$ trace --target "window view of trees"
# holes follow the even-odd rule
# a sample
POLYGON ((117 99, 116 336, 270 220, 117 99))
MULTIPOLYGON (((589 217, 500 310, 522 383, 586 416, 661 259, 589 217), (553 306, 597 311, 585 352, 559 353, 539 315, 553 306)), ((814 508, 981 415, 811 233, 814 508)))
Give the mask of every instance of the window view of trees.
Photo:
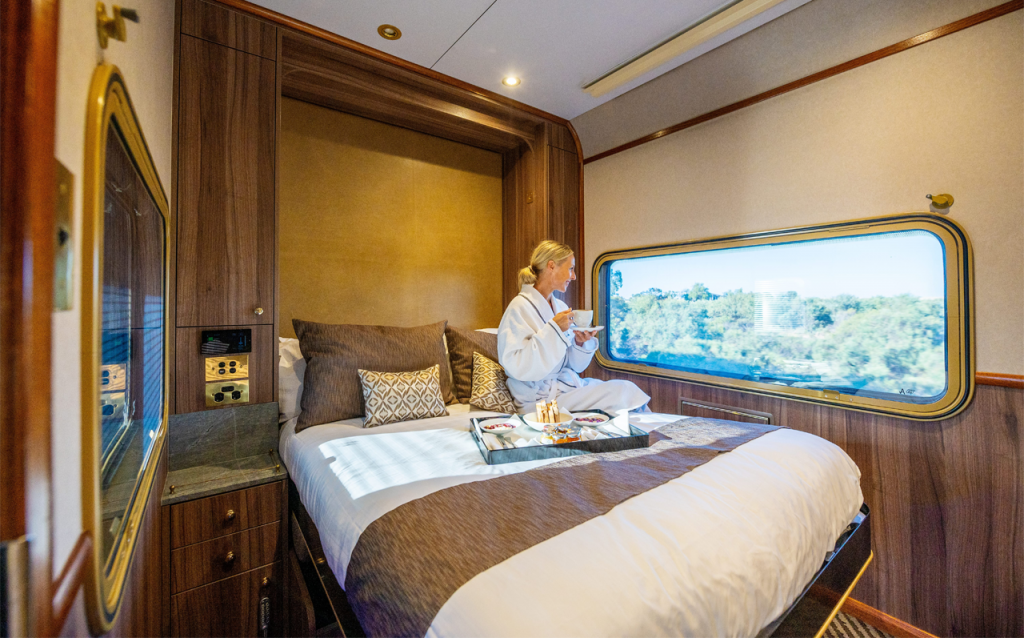
POLYGON ((802 296, 784 279, 757 279, 751 288, 712 290, 699 280, 681 291, 652 287, 638 291, 645 283, 636 280, 658 278, 629 273, 628 259, 609 264, 608 353, 616 359, 721 376, 809 388, 837 390, 844 393, 881 395, 909 402, 927 402, 928 398, 942 395, 946 386, 946 329, 944 299, 907 293, 868 296, 843 293, 832 296, 802 296), (624 270, 634 280, 623 283, 624 270))

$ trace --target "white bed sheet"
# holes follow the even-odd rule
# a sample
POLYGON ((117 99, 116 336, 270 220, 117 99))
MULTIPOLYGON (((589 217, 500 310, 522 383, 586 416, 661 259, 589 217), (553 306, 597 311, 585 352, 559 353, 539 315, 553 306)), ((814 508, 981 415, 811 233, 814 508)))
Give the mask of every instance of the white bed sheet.
MULTIPOLYGON (((799 431, 783 429, 755 439, 670 482, 628 500, 602 515, 522 552, 474 577, 454 594, 437 614, 427 635, 446 638, 457 636, 752 636, 783 612, 805 587, 863 501, 858 468, 842 450, 828 441, 799 431)), ((348 562, 361 532, 375 519, 404 503, 449 486, 532 469, 557 460, 486 466, 468 431, 468 406, 454 405, 449 416, 363 429, 359 418, 294 432, 295 418, 282 427, 280 452, 304 504, 320 533, 328 564, 343 586, 348 562)), ((677 415, 633 414, 629 421, 646 431, 681 418, 677 415)))

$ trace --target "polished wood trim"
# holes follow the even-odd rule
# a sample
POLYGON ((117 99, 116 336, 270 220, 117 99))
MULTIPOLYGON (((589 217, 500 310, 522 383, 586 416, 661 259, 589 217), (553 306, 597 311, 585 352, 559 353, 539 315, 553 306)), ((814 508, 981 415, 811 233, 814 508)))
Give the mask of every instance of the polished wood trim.
POLYGON ((975 375, 975 382, 979 385, 989 385, 1020 389, 1024 389, 1024 375, 1018 375, 987 372, 977 372, 975 375))
POLYGON ((84 531, 79 537, 59 575, 52 585, 53 595, 52 599, 53 619, 52 627, 57 628, 63 627, 82 583, 85 568, 92 551, 92 543, 91 536, 84 531))
POLYGON ((0 421, 0 541, 29 536, 28 623, 36 635, 47 636, 57 631, 52 622, 51 345, 55 236, 55 140, 57 56, 59 6, 57 0, 4 0, 0 5, 0 146, 0 315, 0 421))
POLYGON ((566 126, 574 142, 579 168, 578 186, 579 184, 577 223, 578 232, 577 273, 577 287, 579 291, 579 301, 578 306, 582 308, 586 306, 585 284, 586 278, 585 239, 584 224, 585 220, 584 209, 584 167, 582 145, 579 137, 571 122, 567 122, 566 126))
POLYGON ((296 19, 251 3, 244 0, 218 0, 222 4, 257 17, 363 54, 437 81, 456 87, 492 101, 515 108, 541 118, 563 125, 568 124, 568 120, 500 94, 485 89, 389 54, 296 19))
POLYGON ((841 611, 862 621, 875 628, 896 638, 937 638, 932 634, 927 632, 863 603, 848 597, 842 605, 841 611))
POLYGON ((586 164, 608 157, 756 104, 871 63, 987 21, 1024 8, 1024 0, 1012 0, 1005 3, 894 44, 756 95, 698 116, 597 154, 584 160, 586 164))

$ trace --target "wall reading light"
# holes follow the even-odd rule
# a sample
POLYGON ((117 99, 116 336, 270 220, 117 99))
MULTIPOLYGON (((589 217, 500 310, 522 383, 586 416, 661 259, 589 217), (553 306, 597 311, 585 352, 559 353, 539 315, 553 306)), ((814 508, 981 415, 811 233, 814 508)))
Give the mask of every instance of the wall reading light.
POLYGON ((935 195, 929 194, 925 196, 932 201, 932 207, 939 210, 945 210, 950 208, 954 202, 953 196, 949 194, 941 194, 935 195))
POLYGON ((521 82, 520 78, 512 76, 507 76, 501 81, 505 85, 511 87, 519 85, 521 82))
POLYGON ((396 40, 401 38, 402 34, 401 30, 395 26, 387 24, 381 24, 377 30, 379 35, 384 38, 390 40, 396 40))

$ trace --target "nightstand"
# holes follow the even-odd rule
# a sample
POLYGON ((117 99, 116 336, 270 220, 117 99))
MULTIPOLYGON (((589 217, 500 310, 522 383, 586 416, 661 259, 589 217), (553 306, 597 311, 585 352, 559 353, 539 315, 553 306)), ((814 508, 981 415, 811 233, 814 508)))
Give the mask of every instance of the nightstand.
POLYGON ((169 428, 169 467, 163 495, 165 564, 169 578, 164 587, 166 633, 171 636, 280 636, 287 625, 285 560, 288 546, 288 478, 277 454, 277 404, 173 416, 169 428))

